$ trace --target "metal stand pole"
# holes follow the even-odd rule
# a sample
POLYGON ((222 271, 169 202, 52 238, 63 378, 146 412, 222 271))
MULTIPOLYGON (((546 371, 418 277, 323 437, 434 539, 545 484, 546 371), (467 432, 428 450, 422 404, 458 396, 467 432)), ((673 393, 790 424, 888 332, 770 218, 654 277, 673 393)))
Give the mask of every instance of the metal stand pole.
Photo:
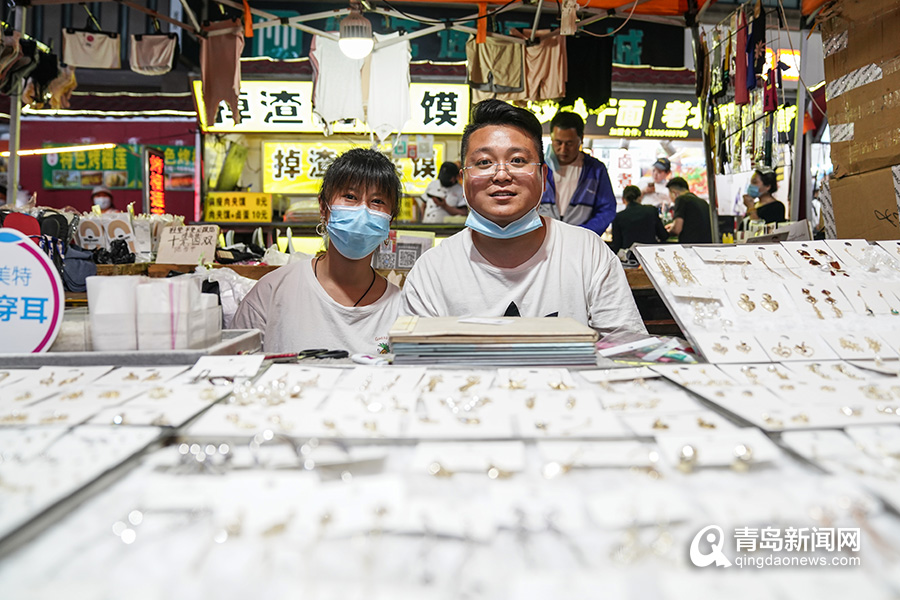
MULTIPOLYGON (((7 191, 7 203, 15 204, 17 199, 20 176, 20 162, 18 153, 21 145, 20 125, 21 121, 21 101, 23 86, 22 78, 18 77, 14 83, 12 92, 10 96, 10 116, 9 149, 7 191)), ((16 31, 24 32, 26 19, 26 8, 22 6, 16 6, 15 10, 14 27, 16 31)))
MULTIPOLYGON (((708 107, 706 98, 698 97, 698 101, 702 117, 702 135, 708 190, 708 201, 710 213, 710 223, 712 243, 721 243, 721 237, 719 233, 718 214, 718 207, 715 178, 715 165, 706 117, 706 112, 708 107)), ((701 60, 701 48, 699 26, 695 18, 690 20, 695 60, 695 71, 698 78, 705 76, 698 72, 701 65, 708 63, 710 57, 705 57, 701 60)), ((690 1, 688 6, 696 7, 696 2, 690 1)))
POLYGON ((812 207, 811 166, 808 162, 804 165, 804 157, 810 158, 809 153, 810 146, 808 142, 808 136, 804 134, 804 120, 807 101, 807 95, 804 83, 807 74, 805 68, 808 44, 805 32, 808 28, 805 17, 801 23, 800 34, 800 79, 797 91, 797 113, 795 125, 793 161, 791 167, 790 206, 790 219, 796 222, 799 218, 801 202, 805 204, 807 218, 811 219, 813 214, 812 207), (805 190, 804 197, 801 197, 801 190, 805 190))

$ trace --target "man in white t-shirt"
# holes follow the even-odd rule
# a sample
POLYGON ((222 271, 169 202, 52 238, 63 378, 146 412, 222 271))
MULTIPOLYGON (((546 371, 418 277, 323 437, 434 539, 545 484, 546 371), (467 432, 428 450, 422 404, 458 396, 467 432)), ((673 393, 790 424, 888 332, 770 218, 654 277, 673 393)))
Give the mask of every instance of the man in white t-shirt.
POLYGON ((465 216, 468 212, 462 188, 458 181, 459 166, 452 162, 444 162, 439 170, 438 178, 430 183, 422 197, 425 202, 424 212, 422 222, 427 224, 434 223, 443 223, 447 217, 456 216, 465 216))
POLYGON ((463 184, 469 209, 466 229, 421 256, 408 276, 403 292, 405 314, 427 316, 482 316, 569 317, 605 333, 619 328, 646 332, 619 260, 593 231, 538 215, 546 167, 543 162, 541 125, 532 113, 501 101, 489 100, 476 104, 462 140, 463 184))

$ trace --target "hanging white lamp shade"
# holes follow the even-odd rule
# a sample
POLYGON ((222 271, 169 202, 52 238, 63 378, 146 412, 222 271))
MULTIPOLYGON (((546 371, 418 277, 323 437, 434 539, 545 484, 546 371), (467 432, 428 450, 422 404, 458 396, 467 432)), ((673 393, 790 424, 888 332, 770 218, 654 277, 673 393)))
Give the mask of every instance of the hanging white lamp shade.
POLYGON ((340 23, 339 36, 339 46, 344 55, 352 59, 363 59, 372 52, 374 45, 371 24, 358 10, 352 8, 350 13, 340 23))

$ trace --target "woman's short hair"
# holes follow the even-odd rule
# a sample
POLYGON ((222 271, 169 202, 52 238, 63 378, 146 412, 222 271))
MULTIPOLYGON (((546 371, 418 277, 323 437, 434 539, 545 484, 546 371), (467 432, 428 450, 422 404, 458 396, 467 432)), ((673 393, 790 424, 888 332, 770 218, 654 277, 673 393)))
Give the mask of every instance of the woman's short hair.
POLYGON ((544 156, 542 139, 543 131, 541 124, 535 115, 529 111, 512 105, 500 100, 490 99, 477 103, 472 109, 469 122, 464 131, 461 144, 461 156, 464 161, 467 155, 469 137, 476 131, 486 126, 512 126, 518 128, 531 138, 534 144, 538 162, 544 164, 544 156))
POLYGON ((767 167, 755 169, 755 173, 764 185, 769 186, 769 194, 773 193, 778 190, 777 176, 774 170, 767 167))
POLYGON ((353 148, 340 155, 328 168, 323 178, 318 197, 321 208, 328 207, 335 195, 353 187, 361 192, 373 188, 391 200, 391 215, 393 219, 398 215, 402 187, 396 167, 385 154, 376 150, 361 148, 353 148))
POLYGON ((629 202, 633 202, 637 200, 641 197, 642 193, 639 187, 632 185, 624 187, 622 196, 624 200, 629 202))

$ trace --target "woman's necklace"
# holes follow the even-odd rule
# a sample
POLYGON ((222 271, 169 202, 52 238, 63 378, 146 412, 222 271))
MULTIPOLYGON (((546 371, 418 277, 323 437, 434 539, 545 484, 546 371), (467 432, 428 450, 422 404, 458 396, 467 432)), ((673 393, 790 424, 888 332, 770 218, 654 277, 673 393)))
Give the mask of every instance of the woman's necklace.
MULTIPOLYGON (((372 271, 372 280, 370 284, 364 293, 353 305, 353 307, 357 307, 359 304, 366 296, 373 287, 376 280, 376 273, 373 267, 369 266, 372 271)), ((314 263, 314 276, 317 280, 317 268, 318 262, 325 256, 324 255, 317 257, 314 263)))

